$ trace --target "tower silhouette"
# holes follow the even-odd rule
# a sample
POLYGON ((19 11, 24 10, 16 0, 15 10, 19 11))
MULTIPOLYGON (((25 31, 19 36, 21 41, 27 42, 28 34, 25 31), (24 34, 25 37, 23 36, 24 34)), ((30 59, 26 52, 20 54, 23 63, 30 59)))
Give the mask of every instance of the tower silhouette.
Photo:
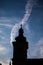
POLYGON ((19 35, 15 38, 16 42, 12 42, 13 46, 13 54, 12 65, 26 65, 27 61, 27 55, 28 43, 26 40, 26 36, 25 38, 23 34, 24 32, 22 28, 22 24, 21 27, 19 30, 19 35))

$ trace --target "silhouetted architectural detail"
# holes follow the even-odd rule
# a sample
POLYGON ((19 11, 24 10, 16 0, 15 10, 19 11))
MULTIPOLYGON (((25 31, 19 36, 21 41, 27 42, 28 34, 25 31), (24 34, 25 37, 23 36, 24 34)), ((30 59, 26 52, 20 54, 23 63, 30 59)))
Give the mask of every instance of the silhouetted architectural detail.
POLYGON ((11 65, 11 62, 8 64, 11 65))
POLYGON ((1 62, 0 65, 2 65, 1 62))
MULTIPOLYGON (((32 64, 36 65, 35 64, 37 65, 37 62, 39 65, 39 63, 43 62, 43 60, 37 59, 27 59, 27 55, 28 43, 26 40, 26 39, 23 34, 24 32, 22 28, 22 25, 21 28, 19 30, 19 35, 15 38, 16 42, 12 42, 13 46, 13 53, 12 64, 10 61, 10 65, 34 65, 32 64)), ((42 64, 43 64, 43 63, 42 63, 42 64)))
POLYGON ((26 40, 26 39, 23 34, 24 32, 22 28, 22 25, 20 29, 19 28, 19 33, 18 37, 15 38, 16 42, 12 42, 13 46, 13 54, 12 65, 25 65, 27 62, 27 55, 28 43, 26 40))

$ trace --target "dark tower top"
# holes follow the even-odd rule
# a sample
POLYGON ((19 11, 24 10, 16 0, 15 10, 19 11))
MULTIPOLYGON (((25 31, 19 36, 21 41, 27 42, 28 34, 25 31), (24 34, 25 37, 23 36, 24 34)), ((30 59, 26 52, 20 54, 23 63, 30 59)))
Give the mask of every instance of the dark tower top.
POLYGON ((19 30, 19 35, 15 38, 16 42, 11 43, 13 44, 13 65, 21 65, 22 62, 22 65, 24 65, 25 61, 26 63, 27 55, 28 43, 26 40, 26 37, 24 37, 23 32, 22 25, 21 28, 19 30))
POLYGON ((19 35, 22 36, 23 36, 23 32, 24 33, 22 28, 22 24, 21 27, 19 30, 19 35))

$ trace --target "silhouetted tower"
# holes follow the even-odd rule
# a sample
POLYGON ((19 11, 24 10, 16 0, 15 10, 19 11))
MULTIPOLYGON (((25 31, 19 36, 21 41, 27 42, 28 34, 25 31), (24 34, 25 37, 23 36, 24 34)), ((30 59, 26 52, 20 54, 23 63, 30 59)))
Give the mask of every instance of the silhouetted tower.
POLYGON ((12 65, 25 65, 27 60, 27 55, 28 43, 26 40, 26 39, 23 34, 24 33, 21 25, 21 28, 19 30, 19 35, 15 38, 16 42, 12 42, 13 46, 13 54, 12 65))

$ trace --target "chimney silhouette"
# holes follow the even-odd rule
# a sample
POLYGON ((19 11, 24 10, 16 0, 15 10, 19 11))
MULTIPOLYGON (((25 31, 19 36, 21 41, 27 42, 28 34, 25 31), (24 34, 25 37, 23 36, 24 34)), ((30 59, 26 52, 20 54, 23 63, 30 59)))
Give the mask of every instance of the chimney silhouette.
POLYGON ((27 59, 27 55, 28 43, 26 40, 26 36, 25 38, 23 34, 24 32, 22 28, 22 24, 21 27, 19 30, 19 35, 15 38, 16 42, 12 42, 13 46, 13 54, 12 65, 26 65, 27 59))

